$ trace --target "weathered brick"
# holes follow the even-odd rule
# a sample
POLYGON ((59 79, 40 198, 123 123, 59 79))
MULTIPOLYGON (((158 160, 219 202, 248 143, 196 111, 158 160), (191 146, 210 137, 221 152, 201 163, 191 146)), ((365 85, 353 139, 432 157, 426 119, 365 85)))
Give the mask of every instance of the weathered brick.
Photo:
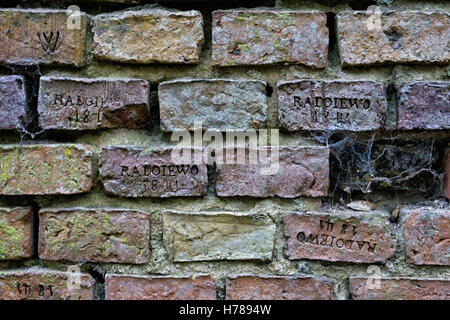
POLYGON ((99 58, 114 61, 136 63, 174 63, 189 64, 198 63, 202 45, 204 40, 202 14, 197 11, 174 11, 157 8, 134 10, 97 15, 93 19, 93 51, 95 56, 99 58))
POLYGON ((246 149, 242 147, 224 147, 216 149, 216 191, 218 196, 228 197, 235 196, 265 197, 276 196, 283 198, 292 198, 302 196, 318 197, 327 195, 329 183, 329 147, 314 146, 302 147, 283 147, 263 147, 246 149), (279 153, 278 168, 275 161, 272 161, 273 173, 268 164, 264 164, 262 151, 269 150, 266 155, 279 153), (245 163, 239 159, 239 154, 245 155, 245 163), (263 169, 269 170, 270 174, 264 174, 263 169), (222 156, 224 157, 222 161, 217 161, 222 156), (257 162, 251 160, 259 158, 257 162), (224 158, 229 156, 231 159, 224 158))
POLYGON ((447 41, 442 39, 450 39, 450 14, 442 12, 406 12, 388 11, 377 13, 366 11, 340 12, 336 17, 338 41, 341 61, 344 66, 359 65, 368 65, 390 63, 419 63, 423 64, 434 63, 440 63, 444 64, 450 62, 450 52, 447 41))
POLYGON ((445 152, 444 159, 444 194, 447 199, 450 199, 450 148, 447 148, 445 152))
POLYGON ((309 130, 338 130, 361 131, 376 130, 383 126, 384 118, 387 108, 387 102, 383 83, 372 81, 328 81, 298 80, 278 83, 278 116, 280 128, 290 131, 309 130))
POLYGON ((88 274, 77 274, 55 271, 34 267, 26 269, 5 271, 0 271, 0 300, 94 300, 95 280, 88 274), (79 276, 81 281, 79 289, 72 286, 73 282, 79 276))
POLYGON ((232 260, 254 260, 271 261, 274 243, 275 226, 269 216, 236 212, 199 212, 187 213, 172 211, 165 211, 163 217, 164 233, 163 237, 165 246, 172 260, 176 262, 193 261, 232 260))
POLYGON ((146 126, 149 114, 149 86, 146 81, 134 79, 85 79, 41 77, 38 108, 40 126, 44 129, 87 130, 106 128, 142 128, 146 126))
POLYGON ((304 259, 361 263, 368 263, 385 262, 394 255, 396 248, 396 239, 391 225, 388 220, 389 215, 379 212, 370 212, 360 213, 345 211, 328 213, 311 212, 301 213, 296 213, 285 216, 283 220, 284 228, 284 234, 286 238, 285 253, 290 260, 304 259))
POLYGON ((0 47, 0 63, 19 65, 32 65, 36 64, 49 65, 72 65, 78 67, 85 65, 87 61, 87 52, 86 48, 88 17, 85 13, 81 12, 75 13, 80 25, 67 23, 73 12, 64 10, 42 9, 0 9, 0 43, 5 44, 0 47))
POLYGON ((327 17, 325 13, 316 11, 311 12, 297 11, 251 10, 221 10, 213 12, 212 51, 213 64, 220 66, 247 65, 284 64, 301 64, 316 68, 325 68, 327 63, 329 33, 326 24, 327 17))
POLYGON ((129 275, 107 274, 105 277, 105 282, 106 300, 216 300, 216 281, 209 276, 181 277, 153 276, 152 277, 136 275, 129 275))
POLYGON ((73 194, 87 192, 91 189, 92 181, 92 153, 89 147, 84 145, 55 144, 53 145, 6 145, 0 147, 0 195, 33 195, 56 194, 73 194))
POLYGON ((164 82, 159 85, 159 96, 161 127, 162 131, 193 130, 195 122, 201 122, 203 128, 221 130, 246 130, 252 128, 260 128, 265 126, 267 118, 267 108, 266 83, 262 81, 244 80, 209 79, 200 79, 196 80, 180 80, 164 82))
POLYGON ((450 281, 446 279, 430 279, 408 278, 402 278, 398 277, 377 279, 361 277, 351 277, 349 280, 352 299, 357 300, 450 300, 450 281), (373 288, 376 280, 379 280, 380 288, 373 288))
POLYGON ((73 209, 42 209, 39 213, 40 220, 39 229, 39 258, 46 260, 58 260, 104 262, 140 264, 148 263, 150 255, 149 241, 150 235, 150 219, 148 214, 136 210, 114 209, 85 209, 75 208, 73 209))
POLYGON ((204 151, 202 147, 185 149, 188 157, 183 163, 172 160, 172 152, 179 155, 181 150, 174 148, 155 148, 149 149, 118 147, 107 147, 102 150, 101 157, 100 178, 104 189, 106 193, 125 197, 164 197, 187 196, 200 196, 206 194, 208 182, 207 165, 203 163, 204 151), (195 162, 195 152, 199 158, 200 162, 195 162))
POLYGON ((405 207, 400 210, 400 215, 404 218, 403 227, 403 239, 405 247, 406 261, 417 265, 441 265, 450 266, 450 206, 442 209, 429 206, 421 207, 405 207))
POLYGON ((226 282, 226 299, 231 300, 331 300, 333 296, 333 285, 332 281, 326 278, 308 277, 286 276, 258 275, 228 275, 226 282))
POLYGON ((442 82, 424 82, 418 81, 404 84, 398 86, 398 109, 397 107, 398 118, 397 129, 450 129, 450 82, 440 81, 442 82))
POLYGON ((31 208, 14 208, 10 209, 4 208, 0 208, 0 260, 12 260, 31 257, 33 253, 32 239, 31 208))
POLYGON ((18 128, 25 127, 28 123, 30 119, 30 114, 27 109, 27 102, 24 84, 24 78, 20 76, 5 76, 0 78, 0 130, 16 129, 18 128))

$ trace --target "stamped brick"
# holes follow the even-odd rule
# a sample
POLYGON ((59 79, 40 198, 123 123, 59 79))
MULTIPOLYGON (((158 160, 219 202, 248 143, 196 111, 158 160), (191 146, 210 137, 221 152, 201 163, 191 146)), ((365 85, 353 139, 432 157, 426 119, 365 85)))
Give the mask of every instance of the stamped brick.
POLYGON ((347 211, 327 213, 314 212, 296 213, 285 216, 283 220, 284 228, 284 234, 286 238, 285 253, 290 260, 302 259, 351 262, 356 263, 370 263, 385 262, 394 255, 396 248, 396 240, 393 229, 388 220, 389 215, 381 212, 373 212, 358 213, 347 211))
POLYGON ((150 219, 148 214, 136 210, 120 209, 87 209, 75 208, 73 209, 42 209, 39 213, 40 220, 39 229, 39 258, 47 260, 89 261, 93 262, 143 264, 149 262, 150 252, 149 242, 150 234, 150 219))
POLYGON ((27 125, 30 119, 30 114, 27 108, 27 102, 24 83, 24 78, 20 76, 5 76, 0 78, 0 130, 7 130, 23 128, 27 125))
POLYGON ((392 63, 414 63, 427 64, 434 63, 445 64, 450 62, 450 50, 448 50, 448 42, 444 40, 450 38, 450 14, 442 12, 409 12, 387 11, 383 12, 355 11, 340 12, 336 17, 338 41, 341 62, 344 66, 361 65, 370 65, 392 63))
POLYGON ((198 11, 176 11, 157 8, 151 8, 133 11, 133 10, 97 15, 93 19, 93 53, 98 58, 114 61, 134 63, 166 63, 189 64, 198 63, 202 45, 204 40, 202 14, 198 11))
POLYGON ((107 274, 105 277, 105 282, 106 300, 216 300, 216 282, 211 276, 176 277, 158 276, 123 275, 113 274, 107 274))
POLYGON ((443 208, 437 208, 429 206, 421 207, 407 207, 400 209, 400 216, 404 219, 403 226, 403 239, 405 247, 406 257, 406 262, 418 265, 439 265, 450 266, 450 206, 443 208))
POLYGON ((450 148, 447 148, 445 152, 444 159, 444 194, 447 199, 450 199, 450 148))
POLYGON ((73 11, 46 9, 0 9, 0 43, 5 44, 0 47, 0 63, 19 65, 33 65, 37 64, 48 65, 70 65, 78 67, 85 65, 88 59, 86 49, 88 17, 84 12, 77 12, 75 17, 73 11), (73 16, 79 21, 79 25, 67 23, 73 16))
POLYGON ((171 211, 164 211, 163 216, 164 231, 163 236, 166 249, 174 262, 228 260, 254 260, 271 261, 274 243, 275 223, 266 215, 237 212, 194 212, 190 213, 171 211))
POLYGON ((450 280, 444 279, 431 279, 409 278, 402 278, 398 277, 377 279, 379 282, 380 288, 373 287, 374 278, 356 277, 351 277, 349 280, 352 299, 357 300, 450 300, 450 280))
POLYGON ((203 163, 204 149, 200 147, 196 148, 187 148, 181 153, 182 149, 172 148, 152 148, 148 149, 121 147, 107 147, 102 150, 101 157, 100 177, 105 193, 125 197, 163 197, 200 196, 206 194, 208 182, 207 165, 203 163), (172 153, 182 156, 186 154, 186 159, 178 161, 172 158, 172 153))
POLYGON ((433 82, 427 82, 416 81, 397 86, 398 94, 398 106, 397 108, 398 118, 397 129, 450 129, 450 82, 441 81, 433 82))
POLYGON ((92 153, 89 147, 84 145, 60 144, 55 144, 51 145, 5 145, 0 147, 0 195, 36 195, 59 194, 73 194, 87 192, 91 189, 92 181, 92 153))
POLYGON ((281 146, 283 147, 261 147, 257 148, 225 147, 216 149, 216 191, 218 196, 225 197, 239 196, 264 197, 277 196, 283 198, 292 198, 302 196, 318 197, 327 195, 329 184, 329 148, 320 146, 296 147, 281 146), (270 165, 264 163, 264 158, 272 161, 270 165), (275 158, 278 153, 278 159, 275 158), (245 158, 241 158, 243 154, 245 158))
POLYGON ((19 207, 10 209, 6 208, 0 208, 0 260, 13 260, 31 257, 33 253, 32 236, 31 209, 19 207))
POLYGON ((329 81, 297 80, 278 83, 278 115, 280 128, 288 131, 311 130, 336 130, 363 131, 376 130, 383 126, 385 114, 387 109, 387 102, 383 83, 372 81, 329 81))
POLYGON ((0 271, 0 300, 94 300, 95 280, 88 274, 76 274, 49 270, 36 267, 32 268, 6 271, 0 271), (69 285, 79 277, 80 281, 80 288, 75 288, 69 285))
POLYGON ((145 80, 129 79, 94 79, 41 77, 38 108, 40 126, 44 129, 89 130, 107 128, 142 128, 147 125, 149 114, 149 85, 145 80))
POLYGON ((326 26, 327 17, 325 13, 317 11, 308 12, 304 11, 249 10, 220 10, 213 12, 212 41, 212 57, 214 65, 222 66, 245 65, 288 64, 300 64, 316 68, 325 68, 327 63, 329 32, 326 26))
POLYGON ((200 79, 196 80, 175 80, 161 83, 159 87, 159 97, 161 124, 161 129, 166 132, 182 130, 193 130, 195 122, 200 122, 204 129, 219 130, 246 130, 252 128, 260 128, 265 126, 267 118, 267 108, 266 83, 262 81, 244 80, 209 79, 200 79))
POLYGON ((321 277, 276 276, 268 275, 228 275, 226 282, 226 299, 229 300, 331 300, 333 296, 333 284, 331 280, 321 277))

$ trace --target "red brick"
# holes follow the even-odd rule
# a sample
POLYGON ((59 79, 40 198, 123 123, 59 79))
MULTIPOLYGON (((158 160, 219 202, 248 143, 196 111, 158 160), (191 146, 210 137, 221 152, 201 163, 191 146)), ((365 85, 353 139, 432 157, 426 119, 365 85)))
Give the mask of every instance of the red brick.
POLYGON ((33 253, 32 238, 32 226, 31 222, 32 216, 30 208, 14 208, 10 209, 6 208, 0 208, 0 260, 12 260, 31 257, 33 253))
POLYGON ((259 275, 232 275, 227 277, 226 284, 226 299, 229 300, 331 300, 333 296, 333 284, 331 280, 325 278, 311 277, 283 276, 259 275))
POLYGON ((396 248, 396 241, 392 227, 388 220, 388 214, 382 214, 374 211, 364 212, 336 211, 331 213, 310 212, 290 214, 284 217, 283 221, 286 240, 285 247, 285 253, 289 260, 303 259, 352 262, 357 263, 368 263, 385 262, 394 255, 396 248))
POLYGON ((107 274, 105 280, 106 300, 216 300, 216 281, 209 276, 181 277, 155 276, 123 275, 113 274, 107 274))
POLYGON ((450 266, 450 207, 442 208, 425 207, 407 207, 400 210, 400 216, 404 219, 403 226, 403 239, 405 247, 406 257, 406 262, 418 265, 441 265, 450 266))
POLYGON ((450 199, 450 148, 447 148, 445 152, 444 161, 444 194, 447 199, 450 199))
POLYGON ((280 127, 288 131, 311 130, 337 130, 364 131, 380 129, 384 123, 384 119, 387 108, 387 102, 383 83, 372 81, 327 81, 297 80, 278 83, 278 114, 280 127))
POLYGON ((25 127, 28 123, 30 115, 27 109, 27 102, 24 84, 24 78, 20 76, 5 76, 0 78, 0 130, 16 129, 18 128, 25 127))
POLYGON ((357 300, 450 300, 450 280, 444 279, 429 279, 407 278, 402 278, 398 277, 394 278, 383 278, 379 279, 380 288, 369 289, 369 287, 376 284, 376 279, 361 277, 352 277, 349 279, 350 285, 350 291, 352 299, 357 300))
POLYGON ((441 82, 411 82, 397 86, 398 94, 398 109, 397 107, 398 119, 397 128, 409 130, 412 129, 450 129, 450 82, 439 81, 441 82))
POLYGON ((325 13, 316 11, 312 12, 282 10, 284 11, 257 9, 259 10, 221 10, 213 12, 212 41, 212 56, 214 65, 222 66, 245 65, 286 64, 301 64, 316 68, 325 68, 327 63, 329 32, 326 26, 327 17, 325 13))
POLYGON ((68 283, 72 284, 71 278, 69 278, 69 273, 49 270, 35 267, 27 269, 4 271, 0 271, 0 300, 94 300, 95 281, 89 274, 80 274, 80 288, 69 288, 68 283))
POLYGON ((149 113, 149 86, 146 81, 135 79, 95 79, 48 77, 41 77, 38 107, 40 128, 44 129, 89 130, 107 128, 144 128, 147 124, 149 113))
POLYGON ((76 208, 72 209, 42 209, 39 213, 40 220, 39 225, 39 255, 41 259, 54 261, 58 260, 102 262, 140 264, 148 263, 150 255, 150 219, 148 214, 136 210, 114 209, 87 209, 76 208))
POLYGON ((87 36, 88 16, 83 12, 75 13, 79 20, 79 27, 68 23, 69 15, 74 14, 72 11, 48 9, 0 9, 0 42, 2 45, 0 48, 0 63, 20 65, 33 65, 37 64, 48 65, 71 65, 79 67, 85 65, 87 61, 87 53, 86 46, 87 36))
POLYGON ((230 147, 216 149, 216 187, 217 195, 223 197, 239 196, 264 197, 277 196, 283 198, 292 198, 302 196, 318 197, 327 195, 329 184, 329 147, 314 146, 308 147, 294 147, 282 146, 280 147, 270 147, 271 152, 279 152, 279 169, 274 171, 272 175, 263 175, 261 169, 270 167, 261 161, 252 165, 251 154, 261 154, 261 150, 270 150, 265 147, 247 149, 230 147), (223 155, 222 159, 235 150, 245 155, 245 163, 239 164, 239 156, 233 153, 231 157, 234 164, 221 160, 222 164, 217 161, 223 155))
POLYGON ((100 177, 104 189, 106 193, 125 197, 161 197, 200 196, 206 194, 208 182, 207 167, 203 162, 204 152, 203 148, 190 148, 185 150, 191 155, 185 162, 175 164, 175 159, 172 159, 172 151, 177 152, 175 148, 153 148, 144 150, 139 148, 111 147, 107 147, 102 149, 101 158, 100 177), (199 159, 194 156, 196 152, 199 159))
POLYGON ((90 191, 92 184, 92 153, 90 147, 83 145, 61 144, 56 144, 52 145, 6 145, 0 147, 0 195, 38 195, 61 194, 73 194, 86 192, 90 191))
POLYGON ((369 11, 344 11, 336 15, 338 43, 341 63, 345 66, 374 65, 398 63, 434 64, 448 64, 450 60, 450 53, 446 41, 450 36, 450 14, 443 12, 392 11, 386 10, 377 12, 369 11))

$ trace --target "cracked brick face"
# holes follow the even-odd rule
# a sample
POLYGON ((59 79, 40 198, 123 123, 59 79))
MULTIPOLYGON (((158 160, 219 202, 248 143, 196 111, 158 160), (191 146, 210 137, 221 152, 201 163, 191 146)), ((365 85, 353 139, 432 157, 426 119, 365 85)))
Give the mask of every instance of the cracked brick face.
POLYGON ((46 260, 90 261, 95 262, 141 264, 148 263, 150 255, 149 239, 150 235, 150 220, 148 214, 134 210, 98 209, 41 209, 39 213, 40 220, 39 237, 39 258, 46 260))

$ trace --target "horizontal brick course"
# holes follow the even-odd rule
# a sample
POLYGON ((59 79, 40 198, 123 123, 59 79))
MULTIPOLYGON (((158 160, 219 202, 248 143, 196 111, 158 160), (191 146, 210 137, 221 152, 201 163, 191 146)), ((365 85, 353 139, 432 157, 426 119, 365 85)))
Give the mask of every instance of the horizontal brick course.
POLYGON ((17 270, 0 271, 0 300, 94 300, 95 280, 88 274, 76 274, 45 269, 34 267, 33 268, 17 270), (80 276, 80 288, 69 288, 68 282, 72 283, 73 278, 80 276))
POLYGON ((16 208, 0 208, 0 261, 5 260, 13 260, 31 257, 33 255, 32 232, 32 217, 31 208, 20 207, 16 208))
POLYGON ((196 122, 200 122, 204 129, 229 130, 244 130, 265 127, 267 118, 267 108, 266 83, 262 81, 248 80, 202 79, 193 80, 177 80, 164 82, 159 85, 159 100, 161 123, 161 129, 166 132, 184 130, 193 130, 196 122))
POLYGON ((130 10, 98 15, 93 18, 93 52, 97 58, 114 61, 133 63, 169 63, 190 64, 198 62, 201 49, 204 39, 202 14, 198 11, 178 11, 155 8, 137 10, 130 10))
POLYGON ((5 76, 0 78, 0 130, 7 130, 25 128, 30 120, 30 113, 27 104, 27 99, 25 91, 25 79, 21 76, 5 76))
POLYGON ((255 260, 270 261, 272 257, 275 227, 271 219, 267 216, 236 212, 194 212, 190 213, 171 211, 165 211, 163 215, 163 224, 164 230, 163 235, 165 247, 171 258, 174 262, 226 260, 255 260))
POLYGON ((147 124, 149 113, 149 85, 145 80, 129 79, 94 79, 51 77, 40 77, 40 83, 39 100, 38 104, 39 122, 40 127, 44 129, 89 130, 105 128, 144 128, 147 124))
POLYGON ((39 258, 47 260, 92 261, 90 262, 144 264, 149 262, 150 254, 149 240, 150 236, 150 219, 148 214, 136 210, 118 209, 87 209, 75 208, 73 209, 41 209, 39 213, 40 220, 39 225, 39 258))
POLYGON ((44 9, 0 9, 0 43, 5 44, 0 47, 0 63, 19 65, 33 65, 37 64, 48 65, 69 65, 79 67, 85 65, 88 59, 86 46, 87 38, 87 34, 88 16, 82 12, 77 12, 76 15, 79 25, 72 25, 67 21, 73 12, 64 10, 44 9))
POLYGON ((223 197, 239 196, 264 197, 277 196, 283 198, 292 198, 302 196, 318 197, 327 195, 329 183, 329 147, 314 146, 306 147, 294 147, 282 146, 280 147, 263 147, 246 149, 242 148, 226 147, 216 149, 216 189, 217 195, 223 197), (269 160, 275 152, 279 153, 278 164, 275 157, 270 165, 262 163, 265 156, 269 160), (239 160, 240 154, 244 156, 244 162, 239 160), (252 155, 256 156, 257 161, 252 161, 252 155), (225 159, 230 156, 232 163, 225 159), (217 159, 223 159, 218 163, 217 159))
POLYGON ((338 42, 341 62, 344 66, 371 65, 390 63, 413 63, 428 64, 432 63, 445 64, 450 62, 450 52, 448 48, 448 44, 444 39, 450 38, 450 14, 442 12, 412 12, 390 11, 381 12, 359 11, 347 11, 339 13, 336 17, 338 42))
POLYGON ((368 288, 368 281, 371 287, 376 285, 376 279, 371 279, 363 277, 351 277, 349 281, 350 283, 350 291, 352 299, 357 300, 450 300, 450 280, 446 279, 431 279, 409 278, 403 278, 399 277, 395 278, 383 278, 379 279, 380 288, 368 288))
POLYGON ((204 148, 191 148, 184 150, 188 153, 189 161, 175 164, 174 159, 172 159, 172 152, 179 154, 174 148, 153 148, 144 150, 140 148, 110 147, 102 149, 101 160, 100 176, 103 187, 106 193, 126 197, 161 197, 200 196, 206 194, 208 182, 207 166, 203 162, 204 148), (196 162, 196 153, 200 158, 200 162, 196 162))
POLYGON ((318 12, 262 10, 221 10, 213 12, 212 47, 212 54, 213 64, 219 66, 248 65, 283 64, 301 64, 316 68, 325 68, 327 63, 328 47, 328 29, 326 25, 326 13, 318 12))
POLYGON ((228 275, 226 282, 226 299, 229 300, 331 300, 333 296, 333 285, 332 281, 326 278, 312 277, 284 276, 258 275, 228 275))
POLYGON ((397 242, 394 231, 388 220, 388 215, 372 211, 370 212, 359 213, 348 211, 339 211, 331 213, 311 212, 289 214, 283 218, 284 232, 286 238, 285 251, 287 258, 292 260, 303 259, 333 261, 341 261, 357 263, 366 263, 385 262, 395 254, 397 242))
POLYGON ((116 274, 106 274, 105 279, 106 300, 216 300, 216 281, 210 276, 181 277, 159 276, 120 275, 116 274))
POLYGON ((73 194, 86 192, 90 191, 92 183, 92 153, 89 147, 84 145, 62 144, 54 144, 50 145, 10 145, 0 146, 0 195, 38 195, 61 194, 73 194))

